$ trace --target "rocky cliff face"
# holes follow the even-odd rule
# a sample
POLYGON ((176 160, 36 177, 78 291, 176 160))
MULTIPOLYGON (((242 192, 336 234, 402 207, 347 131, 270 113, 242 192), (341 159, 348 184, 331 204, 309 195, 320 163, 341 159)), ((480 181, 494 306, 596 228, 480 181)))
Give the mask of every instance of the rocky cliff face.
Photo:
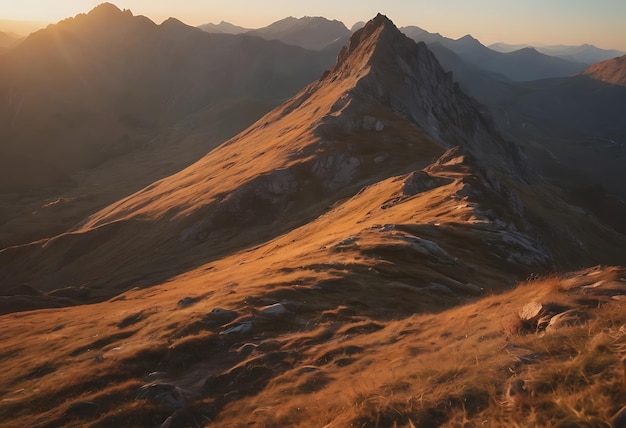
MULTIPOLYGON (((340 52, 336 65, 323 76, 322 81, 352 78, 358 81, 354 88, 340 100, 334 108, 338 113, 352 103, 353 115, 358 115, 358 110, 364 105, 378 104, 390 109, 394 113, 410 121, 447 148, 455 146, 462 146, 493 168, 505 170, 508 174, 523 177, 531 175, 523 160, 524 156, 518 147, 511 142, 504 141, 495 129, 485 108, 462 92, 449 73, 445 72, 433 54, 423 42, 415 43, 399 31, 387 17, 379 15, 353 35, 349 44, 340 52)), ((342 126, 349 128, 360 125, 365 128, 381 129, 385 122, 378 119, 367 119, 360 123, 350 122, 351 113, 338 114, 342 126)))

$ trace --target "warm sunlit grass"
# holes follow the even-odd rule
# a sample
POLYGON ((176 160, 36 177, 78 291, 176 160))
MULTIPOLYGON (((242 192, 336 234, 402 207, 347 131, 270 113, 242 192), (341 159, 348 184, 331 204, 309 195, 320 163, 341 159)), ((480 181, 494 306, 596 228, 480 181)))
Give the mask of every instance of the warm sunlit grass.
POLYGON ((153 371, 166 372, 169 380, 196 392, 178 416, 204 425, 208 417, 220 426, 245 426, 253 422, 260 426, 398 427, 466 426, 602 426, 626 401, 623 358, 626 354, 626 314, 621 301, 609 298, 607 290, 624 290, 623 271, 605 268, 565 277, 551 277, 526 283, 509 292, 435 314, 404 316, 394 320, 377 320, 350 310, 350 305, 322 311, 304 312, 285 323, 263 322, 263 333, 247 338, 226 338, 198 326, 199 316, 220 301, 226 304, 228 293, 183 310, 167 304, 182 296, 181 290, 164 288, 158 305, 150 307, 136 298, 159 290, 129 291, 125 299, 85 308, 71 308, 55 314, 51 325, 35 322, 46 312, 5 316, 2 394, 0 417, 12 426, 44 425, 50 421, 65 427, 86 419, 78 413, 82 402, 97 403, 99 413, 92 426, 109 426, 113 424, 158 425, 173 412, 166 404, 138 399, 140 387, 150 381, 146 376, 153 371), (546 332, 510 328, 520 309, 530 301, 555 302, 582 310, 590 317, 583 323, 546 332), (590 306, 590 297, 600 298, 590 306), (86 321, 89 310, 93 321, 86 321), (28 330, 29 341, 22 339, 28 330))

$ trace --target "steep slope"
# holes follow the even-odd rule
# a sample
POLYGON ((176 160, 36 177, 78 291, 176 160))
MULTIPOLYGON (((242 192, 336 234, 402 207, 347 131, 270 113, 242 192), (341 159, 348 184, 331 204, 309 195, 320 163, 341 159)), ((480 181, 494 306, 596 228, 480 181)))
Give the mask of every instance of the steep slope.
POLYGON ((622 184, 626 178, 623 167, 626 136, 626 123, 621 119, 626 113, 626 92, 622 87, 581 76, 547 79, 530 82, 512 82, 467 63, 459 56, 439 43, 434 43, 428 46, 433 51, 444 68, 452 72, 462 89, 488 107, 498 128, 509 138, 517 140, 527 151, 533 164, 542 175, 566 191, 568 200, 591 211, 612 227, 623 233, 626 229, 626 192, 622 184))
POLYGON ((590 77, 594 79, 623 86, 626 86, 626 55, 615 58, 592 65, 586 70, 582 74, 590 77))
POLYGON ((0 252, 3 312, 99 301, 90 305, 3 315, 0 424, 11 426, 287 426, 451 426, 488 420, 503 426, 525 419, 544 426, 566 418, 574 425, 607 420, 622 404, 624 268, 600 268, 531 283, 500 295, 519 279, 548 270, 611 259, 623 262, 625 239, 559 199, 559 193, 537 180, 513 145, 502 140, 474 102, 459 89, 424 44, 416 44, 400 33, 386 17, 379 15, 354 34, 334 66, 297 95, 192 166, 100 211, 66 234, 0 252), (527 406, 514 405, 522 393, 527 406))
POLYGON ((346 39, 351 33, 342 22, 335 20, 331 20, 321 17, 307 17, 300 18, 288 17, 273 23, 266 27, 249 31, 247 34, 261 37, 267 40, 279 40, 287 44, 299 46, 308 49, 317 50, 321 50, 339 39, 346 39))
POLYGON ((0 227, 0 247, 27 242, 64 231, 89 213, 137 190, 153 181, 173 173, 194 162, 212 148, 238 132, 312 81, 333 62, 333 57, 253 37, 209 34, 172 19, 160 25, 104 3, 88 14, 71 18, 33 34, 18 47, 0 59, 0 163, 12 165, 11 169, 3 168, 1 215, 7 216, 0 227))
MULTIPOLYGON (((516 269, 503 266, 511 282, 533 270, 551 269, 553 265, 569 265, 589 261, 614 261, 620 258, 622 238, 558 201, 553 191, 523 184, 533 178, 516 146, 502 140, 478 109, 478 104, 461 92, 424 44, 415 44, 400 33, 386 17, 380 15, 352 36, 350 45, 340 53, 336 65, 286 103, 190 167, 100 211, 66 234, 0 252, 2 278, 7 287, 26 283, 50 296, 66 286, 80 284, 83 301, 99 300, 135 286, 152 285, 226 255, 274 239, 320 216, 332 205, 357 193, 362 187, 415 171, 418 189, 422 178, 430 183, 428 164, 436 170, 450 168, 443 178, 460 180, 431 203, 409 205, 409 212, 438 207, 442 212, 459 211, 447 220, 452 228, 423 229, 442 241, 458 235, 457 222, 478 238, 483 232, 512 250, 493 249, 482 254, 478 266, 511 257, 516 269), (549 226, 552 215, 569 219, 563 226, 549 226), (447 198, 468 202, 448 207, 443 201, 447 198), (462 211, 479 203, 476 213, 462 211), (555 239, 545 243, 541 236, 547 233, 555 239), (447 149, 456 146, 441 159, 434 162, 447 149)), ((392 202, 380 204, 391 207, 405 198, 391 185, 381 195, 392 202)), ((358 232, 348 226, 354 221, 336 221, 346 235, 358 232)), ((382 223, 411 223, 408 217, 382 223)), ((485 269, 482 275, 497 275, 485 269)))

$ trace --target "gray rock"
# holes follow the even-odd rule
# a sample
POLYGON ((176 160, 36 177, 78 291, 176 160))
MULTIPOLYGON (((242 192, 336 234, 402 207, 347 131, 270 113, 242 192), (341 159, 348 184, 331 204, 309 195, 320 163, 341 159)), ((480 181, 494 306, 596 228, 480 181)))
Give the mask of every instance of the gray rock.
POLYGON ((553 331, 557 329, 562 327, 566 327, 583 324, 585 322, 589 319, 589 315, 585 312, 576 309, 572 309, 555 315, 551 318, 546 328, 546 331, 553 331))
POLYGON ((217 307, 213 309, 205 316, 203 321, 210 326, 220 326, 228 323, 235 320, 239 316, 238 312, 217 307))
POLYGON ((452 179, 433 176, 424 171, 415 171, 408 175, 403 184, 402 191, 405 195, 410 196, 425 192, 444 185, 451 183, 452 179))
POLYGON ((177 305, 182 308, 187 307, 197 302, 197 299, 188 296, 183 298, 178 301, 177 305))
POLYGON ((239 334, 243 334, 248 332, 252 330, 254 324, 250 321, 244 321, 246 322, 239 323, 219 333, 221 335, 226 335, 238 333, 239 334))
POLYGON ((183 408, 186 404, 185 392, 181 389, 171 384, 155 382, 155 383, 148 384, 141 387, 137 396, 138 399, 143 399, 155 402, 163 403, 174 409, 178 409, 183 408))
POLYGON ((275 303, 277 304, 270 305, 260 309, 258 314, 265 317, 273 317, 271 318, 287 316, 292 313, 284 307, 281 303, 275 303))
POLYGON ((343 240, 336 244, 336 246, 347 246, 352 244, 358 241, 358 237, 350 237, 343 239, 343 240))

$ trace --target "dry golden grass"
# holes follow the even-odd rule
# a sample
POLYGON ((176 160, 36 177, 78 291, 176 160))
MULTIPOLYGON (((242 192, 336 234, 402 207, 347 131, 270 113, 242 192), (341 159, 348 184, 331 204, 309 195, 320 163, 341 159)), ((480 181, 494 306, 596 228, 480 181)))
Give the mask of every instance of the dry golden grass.
MULTIPOLYGON (((626 286, 624 269, 608 268, 583 271, 577 275, 532 280, 506 293, 493 295, 437 313, 419 315, 399 314, 393 319, 375 318, 376 313, 353 306, 366 296, 353 291, 350 301, 334 308, 327 297, 318 303, 310 292, 309 308, 279 322, 256 318, 241 305, 239 285, 228 285, 229 271, 221 277, 211 270, 213 279, 225 283, 186 309, 175 304, 192 290, 202 295, 202 276, 185 278, 152 289, 131 291, 110 302, 84 307, 3 316, 2 359, 4 374, 0 383, 0 418, 5 426, 155 426, 174 415, 182 426, 205 426, 212 420, 214 426, 325 426, 329 427, 530 426, 603 426, 626 401, 623 358, 626 354, 626 314, 621 296, 626 286), (511 321, 527 302, 556 302, 585 311, 590 317, 582 324, 539 333, 510 329, 511 321), (232 337, 217 335, 218 330, 198 323, 213 306, 236 308, 256 321, 257 329, 251 335, 232 337), (150 382, 149 372, 163 372, 161 381, 179 386, 188 394, 184 408, 176 410, 164 402, 139 398, 140 387, 150 382)), ((298 294, 275 287, 293 298, 298 294)), ((361 293, 381 292, 375 287, 361 293)))

